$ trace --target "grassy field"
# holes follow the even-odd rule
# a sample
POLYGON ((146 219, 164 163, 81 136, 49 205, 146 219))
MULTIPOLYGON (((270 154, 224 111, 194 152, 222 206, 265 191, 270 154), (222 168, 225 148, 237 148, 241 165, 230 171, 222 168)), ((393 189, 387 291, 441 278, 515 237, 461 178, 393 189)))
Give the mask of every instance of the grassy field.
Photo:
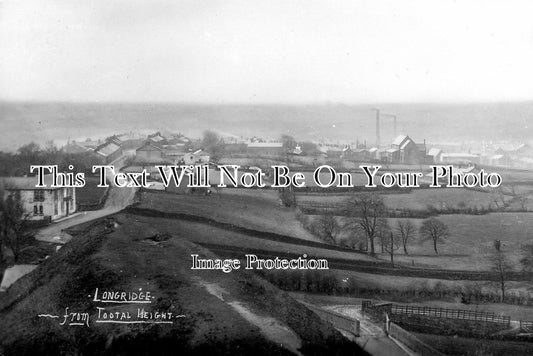
POLYGON ((445 336, 417 333, 414 335, 426 343, 431 345, 439 351, 447 355, 477 356, 481 355, 488 356, 529 355, 533 354, 533 344, 526 342, 518 342, 469 338, 453 336, 445 336))
POLYGON ((149 208, 167 212, 186 213, 209 217, 224 222, 259 230, 287 235, 308 240, 319 241, 315 237, 302 227, 301 223, 296 220, 294 210, 280 206, 277 192, 272 190, 224 189, 220 195, 214 194, 209 196, 191 195, 180 195, 161 193, 143 193, 141 197, 141 207, 149 208))
POLYGON ((137 234, 139 239, 157 234, 163 234, 167 233, 197 243, 207 243, 239 247, 245 249, 245 248, 258 249, 283 252, 287 253, 306 254, 310 256, 321 256, 325 258, 340 258, 349 260, 366 261, 374 262, 376 259, 364 254, 353 252, 337 251, 293 244, 268 240, 211 226, 206 224, 180 220, 141 216, 139 215, 122 214, 117 217, 124 226, 124 228, 132 235, 136 233, 136 226, 140 223, 151 228, 145 228, 145 234, 141 235, 137 234))
MULTIPOLYGON (((502 249, 511 263, 517 270, 521 268, 519 261, 522 256, 521 245, 533 243, 533 213, 493 213, 485 215, 442 215, 438 217, 448 226, 451 235, 442 242, 438 243, 439 256, 435 255, 431 242, 422 240, 419 236, 415 236, 408 248, 409 256, 405 256, 400 249, 395 260, 410 264, 413 260, 418 267, 424 265, 452 269, 486 270, 491 268, 490 257, 494 250, 494 240, 499 239, 502 244, 502 249)), ((411 219, 417 231, 423 220, 419 219, 411 219)), ((395 227, 398 219, 389 219, 390 225, 395 227)), ((388 258, 384 254, 382 258, 388 258)))
MULTIPOLYGON (((502 242, 503 250, 517 270, 521 267, 518 262, 521 257, 520 249, 523 244, 533 243, 533 213, 492 213, 487 215, 442 215, 438 217, 449 227, 450 235, 444 242, 438 244, 439 256, 435 255, 430 241, 423 241, 416 232, 408 247, 409 256, 405 256, 402 250, 398 251, 395 257, 397 262, 420 267, 425 266, 461 270, 490 270, 490 255, 494 249, 493 241, 499 238, 502 242)), ((280 206, 276 192, 269 190, 224 189, 219 197, 215 194, 210 196, 143 193, 140 206, 169 212, 192 213, 222 221, 259 230, 277 233, 313 241, 318 241, 316 237, 310 234, 295 217, 295 211, 280 206)), ((242 241, 250 247, 259 248, 275 248, 277 243, 270 241, 254 241, 242 236, 238 239, 227 236, 227 244, 238 244, 242 241)), ((333 201, 345 198, 341 196, 299 196, 298 199, 319 199, 333 201)), ((218 243, 204 234, 197 237, 196 241, 218 243)), ((488 194, 466 190, 465 192, 481 199, 488 194)), ((465 197, 459 189, 452 190, 454 198, 465 197)), ((419 219, 412 219, 417 232, 423 220, 419 219)), ((388 195, 397 199, 413 194, 388 195)), ((397 219, 388 219, 392 227, 396 227, 397 219)), ((346 232, 342 238, 351 239, 352 233, 346 232)), ((380 257, 386 260, 390 257, 383 253, 380 257)), ((438 195, 441 190, 431 190, 438 195)), ((442 190, 441 197, 447 197, 442 190)), ((380 251, 378 244, 375 250, 380 251)), ((329 257, 333 252, 328 252, 329 257)))

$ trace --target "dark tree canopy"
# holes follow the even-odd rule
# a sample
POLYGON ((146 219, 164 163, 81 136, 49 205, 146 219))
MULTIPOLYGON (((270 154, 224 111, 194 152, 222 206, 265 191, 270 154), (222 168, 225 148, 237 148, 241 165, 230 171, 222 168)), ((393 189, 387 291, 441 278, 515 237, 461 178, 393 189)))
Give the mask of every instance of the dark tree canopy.
POLYGON ((289 135, 282 135, 281 138, 283 153, 288 161, 289 157, 294 151, 297 145, 297 143, 293 137, 289 135))
POLYGON ((213 131, 208 130, 203 133, 202 146, 205 151, 209 152, 212 161, 217 162, 221 157, 223 153, 224 147, 224 141, 217 133, 213 131))

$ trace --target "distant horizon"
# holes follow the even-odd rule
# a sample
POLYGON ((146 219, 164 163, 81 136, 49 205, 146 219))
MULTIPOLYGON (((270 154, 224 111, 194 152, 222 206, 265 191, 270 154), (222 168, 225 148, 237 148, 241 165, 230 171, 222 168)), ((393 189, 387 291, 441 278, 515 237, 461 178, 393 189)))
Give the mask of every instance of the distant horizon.
POLYGON ((10 133, 1 141, 0 148, 9 150, 31 141, 42 143, 53 140, 57 143, 69 139, 81 140, 88 137, 97 138, 106 137, 116 133, 158 131, 180 132, 190 137, 200 137, 204 131, 211 130, 226 134, 243 137, 257 136, 267 139, 278 138, 285 133, 303 141, 319 141, 367 142, 372 146, 376 141, 375 108, 379 108, 383 116, 381 120, 381 141, 383 145, 395 138, 391 114, 397 117, 397 134, 408 134, 416 143, 425 140, 430 143, 503 142, 531 142, 533 138, 533 101, 496 103, 415 103, 343 104, 335 103, 293 104, 233 104, 161 102, 46 102, 0 101, 0 131, 10 133))
POLYGON ((533 97, 530 99, 518 100, 495 100, 485 101, 481 100, 477 101, 462 101, 458 100, 448 101, 386 101, 347 102, 323 101, 317 102, 237 102, 213 102, 203 101, 199 102, 189 101, 102 101, 86 101, 52 100, 0 99, 0 103, 27 104, 88 104, 93 104, 142 105, 148 105, 152 104, 165 105, 181 105, 228 106, 337 106, 360 106, 415 105, 507 105, 533 103, 533 97))

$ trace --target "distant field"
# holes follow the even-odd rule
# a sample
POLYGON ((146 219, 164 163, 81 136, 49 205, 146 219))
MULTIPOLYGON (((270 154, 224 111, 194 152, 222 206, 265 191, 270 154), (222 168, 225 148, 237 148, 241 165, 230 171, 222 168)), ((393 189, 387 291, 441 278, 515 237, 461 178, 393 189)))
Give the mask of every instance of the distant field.
MULTIPOLYGON (((457 188, 436 188, 434 189, 413 189, 411 193, 407 194, 397 194, 383 195, 386 204, 389 208, 398 209, 404 208, 416 210, 421 210, 425 209, 430 205, 438 209, 456 208, 463 204, 466 207, 475 207, 479 208, 484 207, 486 208, 493 203, 494 198, 491 194, 472 190, 457 188)), ((504 198, 509 201, 510 197, 507 196, 504 198)))
MULTIPOLYGON (((491 204, 494 204, 494 196, 488 193, 465 189, 457 188, 436 188, 434 189, 413 189, 410 193, 398 194, 380 194, 388 208, 395 209, 401 209, 424 210, 430 205, 437 209, 456 208, 464 204, 464 207, 487 207, 491 204)), ((297 197, 297 202, 303 205, 316 203, 325 204, 341 204, 351 195, 309 195, 299 194, 297 197)), ((510 196, 505 196, 506 201, 510 199, 510 196)))

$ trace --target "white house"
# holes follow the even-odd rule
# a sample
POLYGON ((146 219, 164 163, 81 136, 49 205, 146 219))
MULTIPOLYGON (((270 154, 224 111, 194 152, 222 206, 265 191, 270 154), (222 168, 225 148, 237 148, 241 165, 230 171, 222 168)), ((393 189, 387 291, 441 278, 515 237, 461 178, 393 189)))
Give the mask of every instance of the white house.
POLYGON ((442 156, 443 152, 441 149, 437 148, 431 148, 428 153, 428 155, 432 163, 440 163, 442 159, 442 156))
POLYGON ((195 151, 184 154, 182 158, 185 165, 191 165, 204 163, 208 163, 210 159, 210 157, 207 153, 200 149, 200 150, 195 151))
POLYGON ((32 220, 40 220, 49 219, 52 221, 69 215, 76 212, 76 193, 75 188, 51 188, 52 182, 52 175, 46 175, 44 181, 46 187, 42 188, 35 187, 37 184, 37 177, 0 177, 0 184, 4 191, 4 199, 14 198, 21 201, 24 211, 29 214, 32 220))

